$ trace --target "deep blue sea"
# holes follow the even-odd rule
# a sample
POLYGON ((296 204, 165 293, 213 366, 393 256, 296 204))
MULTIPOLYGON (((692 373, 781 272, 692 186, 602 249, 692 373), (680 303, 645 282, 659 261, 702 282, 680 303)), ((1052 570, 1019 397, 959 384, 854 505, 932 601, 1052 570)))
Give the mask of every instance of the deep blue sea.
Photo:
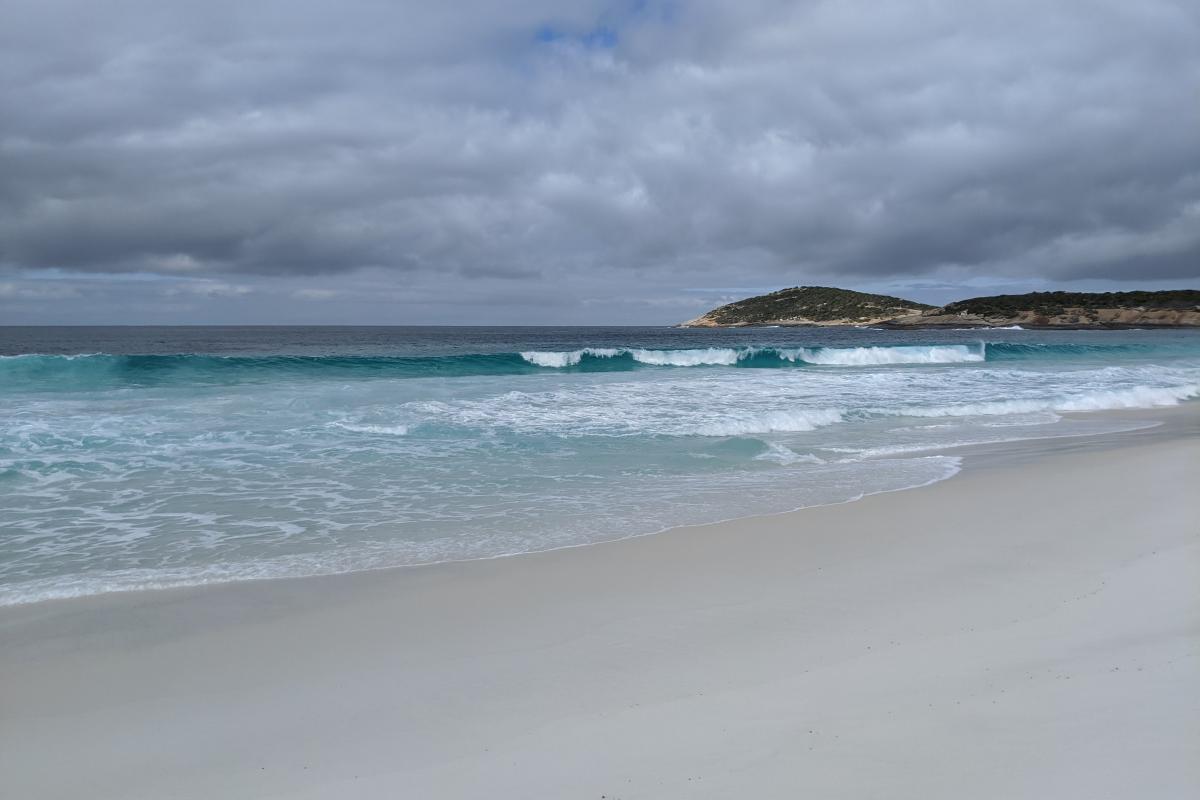
POLYGON ((950 445, 1105 432, 1123 425, 1102 416, 1063 418, 1063 412, 1168 406, 1200 398, 1200 331, 892 331, 846 328, 764 328, 729 330, 650 328, 181 327, 0 328, 0 605, 115 591, 334 572, 514 554, 651 533, 673 526, 789 510, 926 484, 954 475, 960 460, 938 451, 950 445))

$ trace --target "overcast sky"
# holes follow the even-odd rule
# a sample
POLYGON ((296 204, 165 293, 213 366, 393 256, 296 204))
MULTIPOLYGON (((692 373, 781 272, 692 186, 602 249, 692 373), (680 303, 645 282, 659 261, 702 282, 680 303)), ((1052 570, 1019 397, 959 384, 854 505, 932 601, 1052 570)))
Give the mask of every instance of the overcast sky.
POLYGON ((934 302, 1008 290, 1200 287, 1200 5, 1194 0, 857 0, 818 2, 659 2, 278 0, 0 0, 0 323, 140 322, 447 323, 671 323, 737 297, 801 283, 879 290, 934 302))

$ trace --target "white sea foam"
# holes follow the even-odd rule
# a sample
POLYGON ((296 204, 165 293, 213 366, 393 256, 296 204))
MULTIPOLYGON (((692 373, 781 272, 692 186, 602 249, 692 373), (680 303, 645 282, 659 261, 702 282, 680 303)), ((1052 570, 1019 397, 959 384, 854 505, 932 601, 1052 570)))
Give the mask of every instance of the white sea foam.
MULTIPOLYGON (((518 530, 490 533, 471 527, 468 533, 422 540, 391 537, 385 540, 348 542, 307 552, 271 555, 269 546, 250 559, 152 567, 104 568, 0 583, 0 607, 118 592, 159 589, 363 571, 391 567, 496 558, 533 552, 569 548, 657 533, 679 525, 703 524, 740 517, 785 512, 807 507, 851 502, 869 495, 920 487, 949 478, 961 469, 958 457, 931 457, 822 464, 814 475, 828 478, 798 483, 785 492, 774 491, 771 483, 762 483, 761 474, 728 475, 730 495, 709 496, 693 484, 680 484, 693 503, 659 503, 661 490, 653 486, 631 486, 626 490, 638 500, 639 513, 628 517, 602 516, 595 526, 582 525, 573 531, 557 523, 538 531, 518 530)), ((603 508, 620 508, 622 504, 605 502, 603 508)))
POLYGON ((612 348, 586 348, 572 351, 526 351, 519 353, 525 361, 538 366, 553 368, 559 368, 578 365, 585 355, 600 358, 610 358, 621 354, 623 350, 612 348))
POLYGON ((876 413, 923 417, 956 417, 1025 414, 1040 412, 1076 412, 1164 407, 1178 405, 1181 401, 1200 397, 1200 383, 1173 387, 1136 386, 1124 389, 1102 390, 1054 398, 1018 399, 926 407, 904 407, 888 409, 874 409, 876 413))
POLYGON ((107 357, 108 354, 97 352, 89 353, 61 354, 30 353, 10 355, 0 355, 0 360, 12 361, 44 359, 47 358, 56 358, 69 361, 100 357, 107 357))
POLYGON ((586 348, 572 351, 526 351, 519 354, 528 362, 542 367, 559 368, 578 365, 584 357, 610 358, 622 355, 628 355, 639 363, 658 366, 676 366, 733 365, 754 351, 728 348, 715 348, 672 350, 658 350, 635 348, 586 348))
POLYGON ((820 464, 826 463, 824 459, 809 453, 798 453, 786 446, 776 442, 767 442, 767 451, 756 456, 754 460, 771 461, 785 466, 797 463, 820 464))
POLYGON ((749 415, 730 415, 720 420, 700 425, 695 429, 695 433, 704 436, 731 436, 779 432, 805 432, 841 422, 843 418, 841 411, 833 409, 807 409, 803 410, 778 410, 749 415))
POLYGON ((577 365, 581 360, 584 354, 583 350, 566 352, 553 352, 529 351, 521 353, 522 358, 528 362, 538 366, 556 368, 577 365))
POLYGON ((837 348, 802 348, 778 351, 781 358, 817 365, 852 366, 867 366, 901 364, 939 364, 981 362, 986 360, 986 346, 981 342, 977 347, 962 345, 871 347, 837 348))
POLYGON ((850 366, 871 366, 917 364, 940 364, 981 362, 986 360, 986 345, 982 342, 976 346, 963 345, 862 347, 844 348, 707 348, 672 350, 659 350, 636 348, 592 348, 570 351, 527 351, 520 354, 528 362, 542 367, 559 368, 578 365, 585 356, 606 357, 628 355, 638 362, 649 365, 686 367, 697 366, 731 366, 756 355, 772 353, 781 360, 819 365, 850 366))
MULTIPOLYGON (((987 429, 991 426, 983 425, 976 428, 961 427, 957 429, 967 438, 947 438, 936 440, 870 447, 827 447, 829 452, 848 454, 844 461, 855 462, 862 459, 902 457, 935 450, 942 451, 959 447, 1000 444, 1037 439, 1054 439, 1134 431, 1157 427, 1160 423, 1156 421, 1142 422, 1116 421, 1107 420, 1086 424, 1079 421, 1061 431, 1056 425, 1034 434, 1028 431, 1008 436, 987 435, 987 429), (971 435, 972 430, 981 435, 971 435)), ((1036 428, 1038 424, 1030 424, 1025 428, 1036 428)), ((1008 428, 1016 426, 1001 426, 1008 428)))
MULTIPOLYGON (((481 375, 400 380, 385 371, 312 373, 303 379, 215 385, 200 392, 183 382, 151 382, 117 392, 84 390, 7 393, 1 423, 0 604, 118 590, 308 574, 501 555, 590 542, 693 523, 850 499, 860 495, 944 478, 953 462, 896 457, 957 444, 1070 435, 1112 429, 1107 415, 1079 416, 1065 412, 1169 406, 1200 397, 1200 355, 1173 350, 1108 354, 1062 348, 1062 358, 981 361, 985 353, 971 336, 958 345, 853 348, 843 334, 821 339, 805 331, 804 344, 839 344, 831 348, 787 349, 794 359, 809 353, 829 365, 779 369, 733 369, 732 364, 778 366, 779 349, 750 347, 741 332, 718 341, 740 346, 667 350, 655 338, 646 349, 530 350, 525 361, 564 365, 616 357, 645 368, 583 375, 549 368, 538 375, 481 375)), ((546 344, 512 344, 507 353, 546 344)))
POLYGON ((1129 389, 1100 391, 1088 393, 1065 399, 1054 406, 1053 411, 1085 411, 1161 407, 1178 405, 1181 401, 1200 397, 1200 384, 1193 385, 1166 388, 1160 387, 1137 386, 1129 389))
POLYGON ((733 365, 752 351, 723 348, 704 348, 706 349, 666 350, 633 349, 626 351, 638 362, 651 365, 670 366, 733 365))
POLYGON ((332 426, 351 432, 373 434, 396 436, 406 436, 409 432, 409 427, 402 424, 389 425, 367 424, 358 424, 339 422, 333 422, 332 426))

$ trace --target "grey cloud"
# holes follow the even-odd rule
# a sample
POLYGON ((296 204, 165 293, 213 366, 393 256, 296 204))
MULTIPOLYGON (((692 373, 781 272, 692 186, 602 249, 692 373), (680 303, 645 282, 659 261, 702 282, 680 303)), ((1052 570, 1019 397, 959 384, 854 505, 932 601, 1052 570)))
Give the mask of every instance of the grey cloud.
POLYGON ((287 286, 274 295, 349 302, 379 281, 448 310, 499 296, 569 307, 663 309, 677 305, 686 287, 945 280, 1195 280, 1200 278, 1200 106, 1200 14, 1185 0, 1034 2, 559 3, 209 2, 38 3, 12 0, 0 51, 0 269, 183 275, 236 285, 287 286))

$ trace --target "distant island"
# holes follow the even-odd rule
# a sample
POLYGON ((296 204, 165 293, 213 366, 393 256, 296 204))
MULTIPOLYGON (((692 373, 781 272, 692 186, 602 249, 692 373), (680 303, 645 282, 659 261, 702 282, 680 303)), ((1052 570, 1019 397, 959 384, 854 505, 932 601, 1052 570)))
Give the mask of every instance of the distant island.
POLYGON ((848 326, 877 325, 896 328, 970 327, 1087 328, 1170 327, 1200 326, 1200 290, 1141 291, 1094 293, 1062 292, 1040 292, 972 298, 937 307, 895 297, 829 287, 795 287, 726 304, 682 324, 678 327, 813 326, 848 326))

